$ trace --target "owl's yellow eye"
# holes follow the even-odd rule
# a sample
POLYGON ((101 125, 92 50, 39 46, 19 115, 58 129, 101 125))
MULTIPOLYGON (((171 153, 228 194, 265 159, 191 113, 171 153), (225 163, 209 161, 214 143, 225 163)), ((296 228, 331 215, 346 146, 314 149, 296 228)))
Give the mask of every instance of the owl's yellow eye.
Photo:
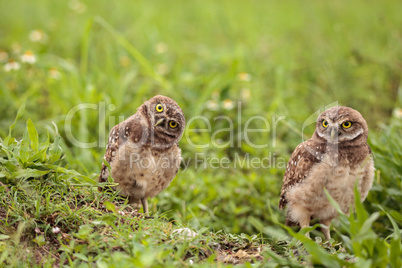
POLYGON ((342 124, 342 127, 346 129, 351 127, 352 125, 353 124, 349 121, 345 122, 342 124))
POLYGON ((174 121, 170 121, 169 124, 170 127, 172 128, 176 128, 178 125, 178 123, 174 121))
POLYGON ((328 127, 329 123, 325 120, 323 120, 322 123, 323 127, 326 128, 328 127))
POLYGON ((156 111, 160 113, 161 112, 163 111, 163 105, 161 104, 157 104, 155 108, 156 111))

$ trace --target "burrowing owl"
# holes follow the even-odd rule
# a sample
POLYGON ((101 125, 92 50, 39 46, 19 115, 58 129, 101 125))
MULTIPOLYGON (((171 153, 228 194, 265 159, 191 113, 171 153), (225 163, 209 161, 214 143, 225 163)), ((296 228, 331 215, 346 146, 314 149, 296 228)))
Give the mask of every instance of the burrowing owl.
MULTIPOLYGON (((148 207, 147 198, 155 196, 167 187, 176 175, 179 169, 181 154, 178 144, 183 132, 185 125, 185 119, 182 110, 174 100, 164 96, 158 95, 147 101, 138 108, 136 113, 124 121, 112 128, 109 138, 104 159, 110 164, 111 170, 111 177, 119 184, 117 188, 122 195, 129 196, 129 202, 137 205, 141 201, 145 213, 148 213, 148 207)), ((103 163, 99 180, 101 182, 106 182, 109 174, 108 168, 103 163)))
POLYGON ((319 219, 321 223, 328 227, 322 230, 326 239, 330 239, 329 227, 333 218, 337 218, 337 213, 328 200, 323 189, 327 189, 329 193, 340 206, 343 212, 347 213, 354 200, 354 188, 356 181, 362 202, 366 197, 372 185, 374 174, 374 165, 371 150, 367 143, 368 131, 367 123, 359 112, 349 107, 334 107, 325 111, 318 116, 315 133, 312 138, 298 145, 289 160, 283 181, 279 207, 281 209, 288 205, 286 226, 299 225, 303 228, 309 226, 311 219, 319 219))

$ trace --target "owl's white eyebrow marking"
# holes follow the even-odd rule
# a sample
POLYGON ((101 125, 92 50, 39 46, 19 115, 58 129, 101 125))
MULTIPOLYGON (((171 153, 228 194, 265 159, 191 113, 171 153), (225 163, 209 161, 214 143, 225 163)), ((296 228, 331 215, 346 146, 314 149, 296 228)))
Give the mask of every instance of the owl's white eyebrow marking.
POLYGON ((352 140, 354 139, 363 133, 363 129, 361 127, 357 132, 350 134, 341 135, 339 139, 340 141, 347 140, 352 140))

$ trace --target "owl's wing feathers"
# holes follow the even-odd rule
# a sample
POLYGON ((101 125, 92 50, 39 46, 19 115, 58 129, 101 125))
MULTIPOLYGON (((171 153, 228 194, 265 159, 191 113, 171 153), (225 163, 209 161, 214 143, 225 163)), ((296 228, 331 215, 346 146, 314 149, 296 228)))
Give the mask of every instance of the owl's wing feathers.
POLYGON ((364 174, 360 181, 360 197, 362 202, 364 201, 368 194, 372 186, 375 174, 375 170, 372 151, 369 145, 367 144, 366 146, 367 154, 366 158, 363 161, 365 165, 364 170, 364 174))
MULTIPOLYGON (((113 156, 113 152, 116 152, 119 148, 119 140, 118 136, 121 123, 112 128, 110 132, 105 154, 104 159, 109 163, 111 163, 113 156)), ((107 180, 109 173, 107 166, 104 164, 102 164, 101 172, 99 178, 99 182, 107 182, 107 180)))
MULTIPOLYGON (((143 136, 144 136, 143 132, 143 128, 139 119, 139 117, 133 116, 124 121, 118 124, 111 129, 108 141, 107 148, 105 153, 104 158, 108 163, 112 162, 117 154, 120 147, 127 142, 128 139, 135 143, 140 142, 143 136)), ((109 175, 109 171, 106 165, 102 164, 101 172, 99 178, 99 182, 106 182, 109 175)))
POLYGON ((280 209, 283 209, 287 205, 286 195, 287 191, 294 186, 304 181, 314 164, 321 161, 321 157, 325 152, 325 146, 316 143, 311 140, 307 140, 297 146, 292 155, 288 163, 283 180, 283 185, 281 191, 279 206, 280 209))

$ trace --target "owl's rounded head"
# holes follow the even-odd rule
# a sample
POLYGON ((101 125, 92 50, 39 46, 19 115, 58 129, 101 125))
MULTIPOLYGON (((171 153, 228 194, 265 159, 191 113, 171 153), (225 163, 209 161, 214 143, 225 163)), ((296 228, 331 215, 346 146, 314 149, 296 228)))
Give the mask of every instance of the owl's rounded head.
POLYGON ((328 109, 320 114, 317 119, 316 129, 316 133, 320 139, 323 139, 329 143, 350 146, 358 146, 366 143, 368 135, 368 127, 366 122, 362 115, 357 111, 349 107, 337 106, 328 109))
POLYGON ((181 109, 177 103, 172 99, 168 97, 160 95, 157 95, 147 101, 141 106, 142 112, 148 120, 151 130, 151 142, 156 145, 165 147, 173 145, 179 141, 183 133, 185 126, 185 118, 183 113, 181 109))

